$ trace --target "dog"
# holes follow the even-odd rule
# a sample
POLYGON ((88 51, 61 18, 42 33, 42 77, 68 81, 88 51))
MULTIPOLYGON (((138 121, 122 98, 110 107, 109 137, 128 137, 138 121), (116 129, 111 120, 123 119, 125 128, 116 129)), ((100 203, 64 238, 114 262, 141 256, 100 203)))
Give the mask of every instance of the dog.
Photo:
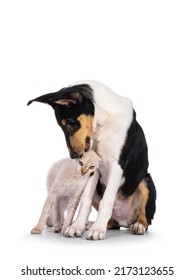
POLYGON ((43 207, 42 212, 37 225, 31 230, 31 234, 41 234, 45 225, 53 226, 54 232, 60 232, 62 229, 62 234, 65 235, 67 227, 70 226, 71 223, 79 203, 80 198, 87 183, 89 177, 93 176, 94 172, 98 169, 101 163, 101 158, 92 150, 90 150, 82 156, 82 159, 74 159, 66 158, 56 162, 50 170, 47 177, 47 187, 48 195, 43 207), (64 219, 64 211, 67 210, 65 221, 64 219))
POLYGON ((82 154, 92 148, 101 156, 103 164, 95 174, 88 181, 82 197, 78 216, 71 226, 67 230, 67 236, 73 237, 80 236, 84 233, 86 224, 90 213, 92 204, 98 211, 97 219, 87 233, 85 237, 89 240, 101 240, 105 238, 107 227, 112 228, 126 227, 134 234, 143 235, 148 228, 154 216, 156 208, 156 189, 151 176, 148 172, 148 149, 144 133, 136 118, 136 114, 130 99, 117 94, 107 86, 95 81, 83 81, 71 85, 56 92, 43 95, 29 101, 27 105, 29 105, 34 101, 49 104, 54 110, 58 124, 64 133, 69 153, 71 158, 77 158, 82 156, 82 154))

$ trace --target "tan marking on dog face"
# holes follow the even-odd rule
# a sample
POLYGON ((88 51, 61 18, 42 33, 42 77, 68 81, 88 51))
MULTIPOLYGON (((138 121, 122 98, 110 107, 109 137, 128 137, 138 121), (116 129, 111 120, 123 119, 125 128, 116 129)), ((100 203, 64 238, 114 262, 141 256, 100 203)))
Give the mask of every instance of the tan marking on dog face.
POLYGON ((61 120, 61 124, 65 126, 66 125, 66 121, 67 120, 63 119, 61 120))
POLYGON ((76 101, 72 99, 59 99, 61 100, 53 101, 57 104, 68 106, 70 103, 74 103, 75 105, 76 101))
POLYGON ((69 137, 70 143, 73 151, 79 154, 81 154, 85 152, 86 144, 86 139, 88 136, 91 140, 92 136, 92 130, 93 120, 93 116, 88 116, 84 114, 82 114, 76 119, 79 121, 81 126, 79 130, 74 133, 74 135, 69 137))
POLYGON ((137 221, 140 223, 147 229, 148 225, 146 215, 146 207, 149 197, 149 191, 147 187, 147 182, 146 184, 145 180, 142 180, 138 186, 138 190, 141 196, 141 205, 138 211, 138 217, 137 221))

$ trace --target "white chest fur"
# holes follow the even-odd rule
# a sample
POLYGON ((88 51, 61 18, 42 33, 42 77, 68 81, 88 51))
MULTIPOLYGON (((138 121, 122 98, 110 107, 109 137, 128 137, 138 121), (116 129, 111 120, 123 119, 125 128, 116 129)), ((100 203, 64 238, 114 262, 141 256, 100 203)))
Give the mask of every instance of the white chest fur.
POLYGON ((126 139, 127 133, 132 121, 133 117, 133 110, 132 101, 129 99, 118 95, 109 88, 99 83, 95 82, 90 82, 91 88, 92 86, 94 92, 95 106, 95 113, 93 127, 93 148, 100 156, 103 162, 103 166, 99 170, 101 175, 101 179, 102 183, 106 186, 108 181, 109 173, 109 169, 113 161, 118 163, 121 151, 126 139))

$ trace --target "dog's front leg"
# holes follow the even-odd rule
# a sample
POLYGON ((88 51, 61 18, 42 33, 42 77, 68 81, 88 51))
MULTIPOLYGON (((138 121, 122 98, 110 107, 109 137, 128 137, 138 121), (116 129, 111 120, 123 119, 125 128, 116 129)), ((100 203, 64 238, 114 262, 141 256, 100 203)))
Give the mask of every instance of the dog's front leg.
POLYGON ((76 219, 71 226, 69 226, 66 230, 64 234, 67 237, 77 237, 82 236, 82 235, 85 230, 86 224, 91 210, 92 202, 96 187, 99 177, 99 172, 97 171, 95 171, 93 176, 89 178, 89 179, 85 188, 82 196, 78 215, 76 219))
POLYGON ((92 240, 100 240, 105 238, 107 225, 108 222, 111 217, 114 204, 117 192, 121 181, 122 175, 122 170, 118 163, 114 161, 112 161, 109 166, 109 171, 108 180, 105 192, 103 197, 99 205, 99 210, 97 218, 95 222, 90 229, 87 234, 87 239, 92 240))

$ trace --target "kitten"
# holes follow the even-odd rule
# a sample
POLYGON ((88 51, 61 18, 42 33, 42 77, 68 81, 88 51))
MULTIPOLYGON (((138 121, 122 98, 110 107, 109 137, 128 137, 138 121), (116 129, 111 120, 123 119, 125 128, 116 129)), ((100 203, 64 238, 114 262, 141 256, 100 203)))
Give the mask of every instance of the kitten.
POLYGON ((46 223, 49 226, 53 226, 55 232, 59 232, 62 228, 62 233, 65 234, 66 228, 71 224, 82 194, 85 187, 89 178, 99 167, 101 163, 100 157, 92 150, 91 150, 83 154, 82 158, 78 159, 73 159, 67 158, 56 162, 50 170, 47 177, 47 185, 48 195, 44 205, 42 211, 40 218, 37 225, 31 230, 31 234, 41 234, 46 223), (64 211, 67 210, 66 218, 64 221, 64 211))

